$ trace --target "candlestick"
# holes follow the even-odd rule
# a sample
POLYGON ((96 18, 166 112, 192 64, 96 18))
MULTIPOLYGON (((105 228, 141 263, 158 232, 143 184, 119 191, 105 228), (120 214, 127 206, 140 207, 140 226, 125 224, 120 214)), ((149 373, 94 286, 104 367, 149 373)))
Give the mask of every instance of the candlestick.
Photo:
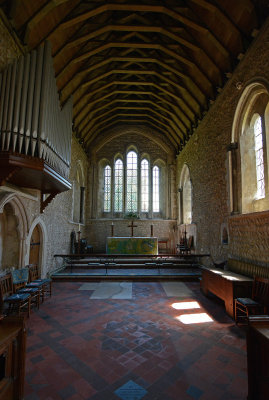
POLYGON ((80 253, 80 245, 81 247, 80 238, 80 233, 81 233, 79 229, 78 234, 78 250, 77 251, 79 255, 80 253))
POLYGON ((151 237, 153 237, 153 225, 151 225, 151 237))

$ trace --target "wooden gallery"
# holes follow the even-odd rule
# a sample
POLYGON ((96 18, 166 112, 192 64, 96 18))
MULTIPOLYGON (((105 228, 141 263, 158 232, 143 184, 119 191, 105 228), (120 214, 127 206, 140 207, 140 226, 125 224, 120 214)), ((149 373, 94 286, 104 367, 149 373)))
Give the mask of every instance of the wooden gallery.
POLYGON ((0 392, 0 400, 148 400, 267 400, 269 396, 269 6, 268 0, 0 0, 0 392))

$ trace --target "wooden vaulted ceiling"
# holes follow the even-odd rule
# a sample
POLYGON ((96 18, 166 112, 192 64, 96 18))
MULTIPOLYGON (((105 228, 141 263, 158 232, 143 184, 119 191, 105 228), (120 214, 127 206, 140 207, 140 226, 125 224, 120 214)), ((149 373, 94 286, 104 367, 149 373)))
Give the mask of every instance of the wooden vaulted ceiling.
POLYGON ((143 126, 159 133, 177 152, 181 150, 191 134, 216 97, 253 38, 255 30, 259 29, 268 11, 268 1, 240 0, 103 0, 1 0, 0 4, 17 35, 29 51, 36 48, 46 40, 51 41, 58 88, 62 105, 73 95, 73 129, 87 152, 99 137, 104 137, 112 129, 122 126, 143 126))

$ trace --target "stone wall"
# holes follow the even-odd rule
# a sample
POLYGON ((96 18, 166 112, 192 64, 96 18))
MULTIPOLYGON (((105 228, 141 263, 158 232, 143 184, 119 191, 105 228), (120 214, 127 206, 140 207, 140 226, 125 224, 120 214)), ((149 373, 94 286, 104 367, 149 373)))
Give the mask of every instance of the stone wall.
POLYGON ((229 227, 230 244, 229 249, 234 258, 238 259, 242 259, 245 261, 252 261, 269 267, 269 211, 264 212, 260 212, 229 217, 228 225, 229 227), (260 257, 257 257, 258 253, 260 257))
MULTIPOLYGON (((114 237, 127 237, 131 236, 131 228, 127 226, 132 222, 127 219, 120 219, 114 220, 100 219, 98 220, 93 220, 89 221, 86 230, 86 237, 91 245, 93 246, 94 252, 100 252, 105 253, 106 249, 106 237, 111 236, 111 226, 112 220, 114 225, 114 237)), ((176 225, 176 220, 144 220, 140 219, 134 221, 134 225, 138 225, 134 229, 134 236, 139 237, 151 237, 151 225, 153 225, 153 236, 155 237, 168 239, 168 246, 172 252, 175 250, 176 238, 174 229, 176 225)))
POLYGON ((0 44, 0 71, 4 69, 7 65, 11 63, 21 55, 25 52, 23 48, 16 37, 13 33, 12 29, 9 27, 9 23, 1 9, 0 12, 0 39, 1 37, 0 44))
POLYGON ((183 150, 177 158, 177 186, 178 188, 181 171, 185 163, 189 166, 193 191, 193 222, 197 227, 197 251, 210 252, 214 260, 225 259, 229 256, 260 261, 265 261, 264 250, 264 244, 262 244, 261 236, 268 242, 269 232, 266 228, 266 220, 263 221, 263 215, 260 215, 257 228, 252 216, 247 215, 236 220, 236 227, 230 218, 227 147, 232 141, 232 128, 235 111, 243 89, 249 82, 262 79, 267 85, 269 81, 268 58, 269 28, 269 20, 256 38, 236 69, 233 75, 223 88, 208 112, 198 126, 195 132, 183 150), (229 245, 223 244, 221 238, 221 231, 223 226, 228 226, 229 234, 229 245), (245 233, 242 241, 243 230, 250 224, 252 233, 245 233), (261 232, 256 235, 255 230, 261 232), (251 251, 246 250, 251 247, 251 251))
MULTIPOLYGON (((65 254, 70 252, 70 234, 73 229, 76 233, 79 227, 78 223, 72 220, 73 194, 72 189, 56 196, 56 197, 47 207, 41 217, 47 228, 48 237, 47 244, 47 270, 55 269, 56 265, 53 255, 56 254, 65 254)), ((87 176, 88 162, 87 157, 75 138, 73 138, 71 152, 72 156, 71 160, 70 181, 72 181, 77 164, 79 160, 84 171, 84 175, 87 176)), ((81 225, 81 236, 84 236, 84 225, 81 225)))

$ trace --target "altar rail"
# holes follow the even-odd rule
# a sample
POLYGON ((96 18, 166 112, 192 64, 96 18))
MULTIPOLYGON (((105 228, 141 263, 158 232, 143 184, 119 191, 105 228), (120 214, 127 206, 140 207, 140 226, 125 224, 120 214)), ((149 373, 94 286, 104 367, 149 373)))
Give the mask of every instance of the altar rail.
POLYGON ((72 103, 71 98, 61 110, 57 88, 50 45, 47 41, 45 45, 18 59, 0 74, 0 151, 9 151, 28 156, 37 157, 45 161, 65 178, 68 178, 70 162, 72 129, 72 103))
POLYGON ((189 266, 198 265, 200 257, 207 257, 211 255, 207 254, 171 254, 171 253, 155 255, 149 255, 139 254, 135 255, 96 253, 94 254, 55 254, 53 258, 62 258, 62 265, 58 268, 61 269, 69 267, 72 273, 74 268, 92 269, 95 268, 105 268, 107 274, 107 269, 112 268, 122 269, 139 268, 180 268, 187 265, 189 266))

